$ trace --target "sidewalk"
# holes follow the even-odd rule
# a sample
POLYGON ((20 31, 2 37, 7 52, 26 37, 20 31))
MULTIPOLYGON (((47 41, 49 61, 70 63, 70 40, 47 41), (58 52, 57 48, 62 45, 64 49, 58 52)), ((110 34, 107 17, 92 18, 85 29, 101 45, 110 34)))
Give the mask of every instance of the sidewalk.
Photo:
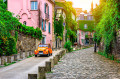
POLYGON ((35 74, 36 73, 37 75, 38 71, 38 66, 44 66, 46 61, 48 61, 61 51, 62 50, 57 50, 59 51, 53 51, 53 55, 49 57, 43 57, 45 56, 41 57, 34 57, 28 58, 19 62, 12 65, 6 67, 0 68, 0 79, 28 79, 28 73, 34 73, 35 74))

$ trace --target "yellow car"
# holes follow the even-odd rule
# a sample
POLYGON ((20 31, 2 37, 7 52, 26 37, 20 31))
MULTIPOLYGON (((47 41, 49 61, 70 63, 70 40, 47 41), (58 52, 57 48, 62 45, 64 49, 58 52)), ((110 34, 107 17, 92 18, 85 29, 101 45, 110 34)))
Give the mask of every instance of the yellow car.
POLYGON ((39 44, 38 49, 34 51, 35 57, 37 57, 38 55, 42 56, 40 55, 45 55, 49 57, 51 54, 52 56, 52 50, 50 44, 39 44))

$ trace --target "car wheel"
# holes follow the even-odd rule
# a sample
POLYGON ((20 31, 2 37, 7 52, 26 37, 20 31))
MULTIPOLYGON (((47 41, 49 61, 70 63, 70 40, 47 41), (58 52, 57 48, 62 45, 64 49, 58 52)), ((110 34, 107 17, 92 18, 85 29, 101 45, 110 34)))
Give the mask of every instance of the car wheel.
POLYGON ((37 57, 37 55, 34 56, 37 57))
POLYGON ((52 52, 51 55, 52 57, 52 52))

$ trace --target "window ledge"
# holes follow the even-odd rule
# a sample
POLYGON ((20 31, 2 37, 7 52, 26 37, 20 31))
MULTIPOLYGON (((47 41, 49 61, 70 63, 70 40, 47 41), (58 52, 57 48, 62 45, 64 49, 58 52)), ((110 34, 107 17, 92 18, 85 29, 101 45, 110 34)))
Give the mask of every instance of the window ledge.
POLYGON ((39 11, 37 10, 29 10, 32 11, 39 11))

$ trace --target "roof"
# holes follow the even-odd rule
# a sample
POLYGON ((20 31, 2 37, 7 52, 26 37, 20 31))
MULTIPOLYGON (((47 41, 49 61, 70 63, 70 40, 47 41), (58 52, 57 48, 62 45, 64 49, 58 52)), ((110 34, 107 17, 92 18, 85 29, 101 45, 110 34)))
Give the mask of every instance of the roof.
POLYGON ((76 15, 79 16, 82 11, 82 8, 74 8, 76 11, 76 15))

